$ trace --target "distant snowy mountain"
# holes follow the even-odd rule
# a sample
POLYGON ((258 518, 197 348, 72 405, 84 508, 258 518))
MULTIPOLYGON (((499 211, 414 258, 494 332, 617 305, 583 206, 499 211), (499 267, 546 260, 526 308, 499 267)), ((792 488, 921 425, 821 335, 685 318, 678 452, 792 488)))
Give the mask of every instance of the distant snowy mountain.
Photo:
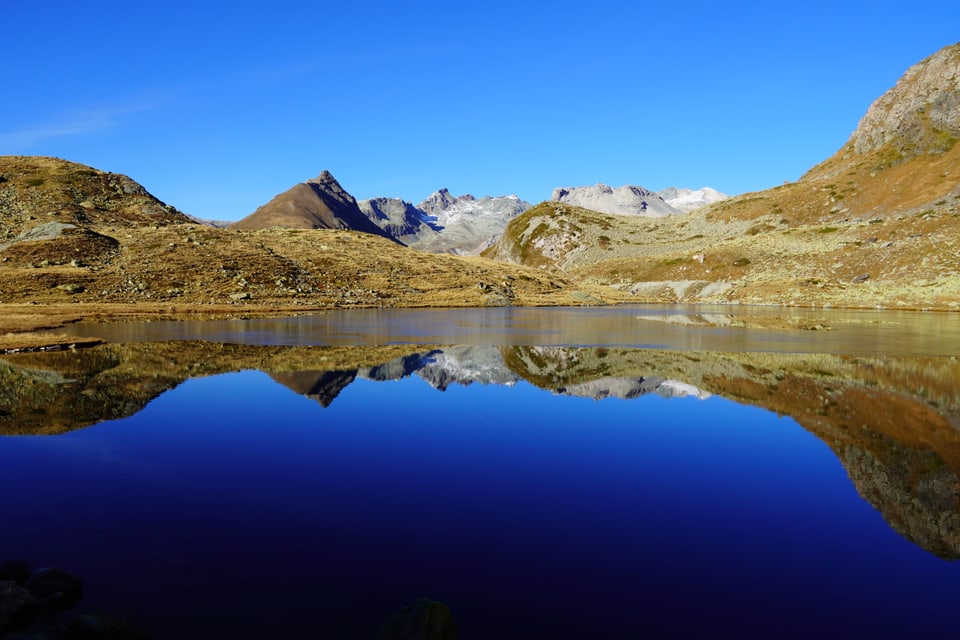
POLYGON ((612 397, 624 399, 631 399, 652 393, 667 398, 676 398, 691 397, 703 400, 709 398, 711 394, 689 384, 656 376, 636 378, 600 378, 586 382, 567 386, 557 391, 562 394, 597 399, 612 397))
POLYGON ((520 379, 518 375, 505 366, 498 346, 453 346, 434 351, 421 360, 421 366, 415 373, 435 388, 444 392, 453 382, 464 386, 474 383, 513 387, 520 379))
POLYGON ((479 199, 469 194, 456 197, 452 197, 447 189, 441 189, 422 201, 418 208, 434 218, 435 223, 445 228, 465 218, 477 218, 484 217, 500 219, 511 219, 531 207, 529 203, 521 200, 515 195, 500 196, 496 197, 485 196, 479 199))
POLYGON ((453 198, 447 189, 441 189, 424 200, 418 207, 429 215, 432 222, 441 228, 438 236, 415 247, 419 249, 436 253, 452 253, 476 256, 499 238, 510 221, 532 206, 515 195, 476 198, 468 194, 453 198))
POLYGON ((554 188, 552 196, 553 201, 561 202, 612 215, 632 215, 646 217, 664 217, 683 213, 679 209, 675 208, 665 201, 659 194, 641 187, 630 185, 615 188, 599 183, 592 186, 554 188))
POLYGON ((412 247, 436 237, 440 228, 432 222, 432 217, 422 210, 410 203, 398 198, 381 198, 370 199, 358 201, 359 208, 371 221, 394 238, 412 247))
POLYGON ((695 190, 683 188, 670 187, 659 192, 658 195, 668 204, 674 208, 682 212, 688 212, 700 207, 729 198, 729 196, 709 187, 705 187, 695 190))
MULTIPOLYGON (((388 381, 417 376, 439 391, 445 391, 453 384, 465 386, 473 384, 507 386, 513 386, 525 379, 549 380, 555 374, 577 365, 577 358, 569 349, 549 347, 531 347, 526 350, 543 356, 542 360, 525 361, 527 378, 507 365, 501 346, 451 346, 405 356, 374 366, 351 370, 331 371, 295 371, 270 374, 273 379, 299 394, 312 398, 325 407, 329 406, 345 388, 358 379, 388 381)), ((666 398, 693 397, 700 399, 709 398, 711 394, 687 383, 654 375, 641 377, 600 377, 571 384, 555 386, 547 385, 553 393, 601 400, 608 398, 630 399, 653 393, 666 398)))
POLYGON ((450 253, 466 255, 477 255, 499 238, 509 221, 529 209, 531 205, 514 195, 476 198, 469 194, 453 197, 447 189, 439 189, 416 206, 396 198, 377 198, 358 202, 359 207, 372 222, 395 238, 415 249, 433 253, 450 253))

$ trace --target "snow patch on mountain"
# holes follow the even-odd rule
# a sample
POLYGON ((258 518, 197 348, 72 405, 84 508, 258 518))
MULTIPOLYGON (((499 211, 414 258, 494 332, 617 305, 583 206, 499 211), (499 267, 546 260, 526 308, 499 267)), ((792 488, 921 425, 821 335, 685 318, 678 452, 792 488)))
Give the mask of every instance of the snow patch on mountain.
POLYGON ((664 200, 659 194, 639 186, 627 185, 615 188, 599 183, 592 186, 554 188, 551 200, 557 201, 612 215, 629 215, 647 217, 665 217, 682 213, 664 200))
POLYGON ((517 195, 510 195, 493 197, 487 196, 476 198, 470 194, 454 197, 444 188, 432 194, 418 205, 419 209, 425 212, 435 224, 444 227, 457 223, 461 219, 467 217, 486 217, 511 219, 530 208, 530 204, 521 200, 517 195))
POLYGON ((416 207, 425 213, 426 219, 440 231, 436 237, 414 245, 417 249, 437 253, 452 253, 466 255, 476 255, 491 245, 499 238, 510 221, 532 206, 515 195, 476 198, 469 194, 453 197, 447 189, 442 189, 430 195, 416 207))
POLYGON ((648 394, 655 394, 665 398, 676 398, 693 397, 699 399, 709 398, 711 394, 689 384, 675 380, 667 379, 657 376, 636 378, 625 378, 607 377, 567 386, 558 390, 559 394, 591 398, 597 400, 608 398, 633 399, 648 394))
POLYGON ((417 374, 433 387, 442 391, 453 383, 465 386, 475 383, 512 387, 520 380, 519 376, 510 370, 504 363, 498 346, 456 346, 434 351, 424 358, 417 374))
POLYGON ((658 193, 665 202, 674 208, 682 212, 688 212, 703 206, 729 198, 730 196, 709 187, 705 187, 695 190, 683 188, 670 187, 659 192, 658 193))

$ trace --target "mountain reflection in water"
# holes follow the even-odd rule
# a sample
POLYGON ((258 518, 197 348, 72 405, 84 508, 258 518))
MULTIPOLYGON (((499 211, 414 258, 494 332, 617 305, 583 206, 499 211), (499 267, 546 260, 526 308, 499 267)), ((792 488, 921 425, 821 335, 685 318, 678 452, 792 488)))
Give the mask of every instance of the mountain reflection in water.
MULTIPOLYGON (((521 346, 479 346, 397 345, 374 347, 251 346, 188 341, 112 344, 75 352, 9 355, 0 362, 0 435, 53 435, 137 414, 150 402, 189 379, 249 370, 261 370, 277 383, 330 409, 351 385, 419 378, 441 393, 456 385, 532 386, 559 396, 627 400, 645 397, 707 399, 716 396, 790 417, 828 446, 843 465, 857 492, 904 538, 943 559, 960 558, 960 363, 956 358, 924 356, 898 357, 592 348, 521 346)), ((601 434, 605 424, 592 425, 601 434)))

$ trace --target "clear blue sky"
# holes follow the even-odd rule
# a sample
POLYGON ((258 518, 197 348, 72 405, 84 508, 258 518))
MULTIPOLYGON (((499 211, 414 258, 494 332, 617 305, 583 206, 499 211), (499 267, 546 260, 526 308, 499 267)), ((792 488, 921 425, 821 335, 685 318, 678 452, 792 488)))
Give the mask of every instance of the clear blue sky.
POLYGON ((53 155, 133 177, 161 199, 195 216, 236 220, 294 184, 329 169, 354 197, 394 196, 417 202, 441 187, 478 196, 514 193, 534 203, 548 198, 557 186, 638 184, 650 188, 711 186, 731 194, 764 189, 795 178, 843 145, 870 103, 895 83, 909 66, 960 39, 960 2, 692 2, 650 3, 597 0, 590 2, 304 2, 293 0, 239 3, 170 0, 160 3, 59 0, 45 3, 5 2, 3 8, 0 126, 0 154, 53 155))

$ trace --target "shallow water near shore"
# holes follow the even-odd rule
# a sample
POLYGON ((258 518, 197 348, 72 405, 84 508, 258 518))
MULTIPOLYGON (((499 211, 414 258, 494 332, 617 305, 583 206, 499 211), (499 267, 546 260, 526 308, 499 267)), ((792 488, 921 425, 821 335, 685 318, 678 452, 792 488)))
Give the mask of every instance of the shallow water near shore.
POLYGON ((23 354, 0 361, 0 478, 6 491, 0 556, 59 566, 85 578, 82 608, 124 615, 157 638, 239 637, 374 638, 390 614, 424 596, 447 603, 464 638, 705 637, 807 637, 820 633, 881 637, 941 637, 955 630, 954 597, 960 590, 960 364, 953 355, 955 322, 950 315, 805 311, 785 319, 782 310, 760 309, 737 317, 728 310, 635 307, 614 309, 355 312, 285 320, 220 322, 209 325, 154 323, 114 327, 125 340, 75 353, 23 354), (858 350, 851 327, 877 329, 858 350))
POLYGON ((509 307, 454 309, 356 309, 287 318, 101 323, 80 323, 56 330, 116 342, 198 339, 245 344, 334 346, 409 343, 446 344, 567 346, 604 346, 780 352, 902 355, 960 355, 960 313, 901 311, 816 309, 728 305, 623 305, 606 307, 571 307, 549 308, 509 307))

